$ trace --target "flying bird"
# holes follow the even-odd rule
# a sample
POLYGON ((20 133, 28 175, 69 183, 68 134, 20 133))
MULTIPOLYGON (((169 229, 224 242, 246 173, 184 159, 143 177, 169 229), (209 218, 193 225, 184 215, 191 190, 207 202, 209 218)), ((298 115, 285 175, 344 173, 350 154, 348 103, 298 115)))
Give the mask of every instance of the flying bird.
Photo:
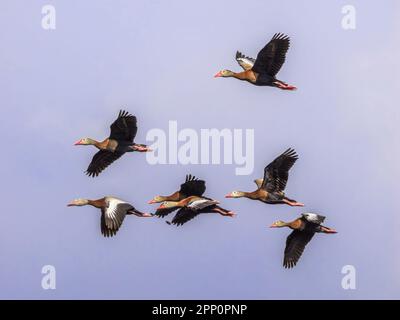
POLYGON ((184 199, 190 196, 202 196, 206 189, 205 182, 204 180, 200 180, 194 176, 190 175, 186 175, 186 179, 184 183, 182 183, 179 190, 168 196, 164 196, 158 195, 148 202, 150 204, 158 203, 166 201, 179 201, 184 199))
POLYGON ((304 206, 304 204, 300 203, 295 200, 291 199, 286 196, 284 191, 287 183, 289 171, 298 158, 298 157, 294 149, 289 148, 264 168, 264 178, 255 180, 258 189, 252 192, 234 191, 224 196, 227 198, 238 198, 245 197, 254 200, 258 200, 270 204, 286 204, 292 206, 304 206))
POLYGON ((155 214, 157 216, 163 217, 176 210, 178 211, 171 222, 167 221, 168 224, 173 224, 179 226, 184 224, 194 218, 200 214, 205 213, 218 213, 223 216, 235 217, 235 213, 229 210, 227 210, 218 206, 219 202, 215 200, 209 198, 193 196, 189 197, 179 201, 165 201, 160 205, 155 214))
POLYGON ((296 265, 309 241, 312 239, 315 233, 321 233, 332 234, 337 233, 335 230, 321 225, 324 221, 326 217, 313 213, 303 213, 299 218, 291 222, 277 221, 270 226, 272 228, 288 227, 293 230, 287 238, 286 243, 283 265, 286 268, 292 268, 296 265))
POLYGON ((67 205, 70 206, 81 206, 90 205, 101 210, 101 232, 104 237, 111 237, 115 235, 121 226, 123 222, 126 215, 135 215, 139 217, 152 217, 153 215, 149 213, 145 213, 141 212, 133 207, 132 205, 125 201, 111 196, 107 196, 96 200, 84 199, 78 199, 74 200, 67 205))
POLYGON ((277 32, 273 37, 258 54, 256 59, 248 57, 237 51, 236 56, 236 60, 245 71, 237 73, 226 69, 218 72, 214 77, 233 77, 237 79, 247 81, 252 84, 259 86, 270 86, 279 88, 283 90, 296 90, 297 88, 282 81, 277 79, 276 75, 279 71, 284 63, 286 58, 286 54, 290 45, 290 38, 286 35, 277 32))
POLYGON ((137 132, 137 118, 126 111, 121 110, 118 115, 118 118, 111 124, 110 129, 111 131, 110 136, 101 142, 95 140, 90 138, 83 138, 76 142, 75 145, 94 145, 99 151, 94 156, 86 172, 88 176, 96 177, 108 166, 127 152, 146 152, 151 151, 146 145, 134 143, 134 139, 137 132))

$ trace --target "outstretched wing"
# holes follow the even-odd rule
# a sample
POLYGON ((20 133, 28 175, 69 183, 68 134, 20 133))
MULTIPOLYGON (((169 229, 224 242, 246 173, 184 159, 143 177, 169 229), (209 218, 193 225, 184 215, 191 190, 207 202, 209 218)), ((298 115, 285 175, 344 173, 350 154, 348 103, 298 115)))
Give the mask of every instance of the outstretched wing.
POLYGON ((283 266, 286 268, 291 268, 295 266, 300 258, 305 248, 305 247, 312 238, 314 236, 314 232, 305 231, 293 230, 291 234, 287 237, 285 250, 284 253, 284 257, 283 266))
POLYGON ((178 209, 178 207, 171 207, 169 208, 160 209, 156 210, 156 211, 154 215, 155 215, 160 218, 164 218, 164 217, 178 209))
POLYGON ((269 192, 279 192, 285 189, 288 178, 288 173, 290 169, 296 161, 298 157, 294 149, 289 148, 283 153, 279 156, 273 161, 265 167, 264 171, 264 175, 263 182, 261 187, 269 192))
POLYGON ((258 53, 257 58, 252 69, 255 73, 266 73, 269 75, 274 77, 278 73, 285 61, 287 51, 290 45, 290 38, 283 34, 278 33, 274 35, 270 42, 258 53))
POLYGON ((205 182, 204 180, 200 180, 196 178, 196 177, 189 174, 189 175, 186 176, 186 180, 185 181, 180 187, 179 193, 185 197, 194 196, 202 196, 206 189, 205 182))
POLYGON ((86 174, 89 176, 95 177, 97 176, 106 168, 112 163, 123 155, 123 153, 119 152, 113 152, 105 150, 100 150, 93 156, 92 160, 87 169, 86 174))
POLYGON ((191 220, 199 214, 201 213, 198 211, 196 211, 186 207, 180 209, 169 224, 173 224, 178 226, 182 225, 191 220))
POLYGON ((118 141, 122 141, 133 142, 137 132, 137 121, 136 117, 130 114, 126 111, 120 110, 118 117, 112 124, 110 127, 111 131, 110 135, 110 139, 113 139, 118 141))
POLYGON ((110 229, 106 226, 105 220, 105 216, 103 212, 101 215, 101 232, 104 237, 111 237, 115 235, 116 235, 117 231, 118 230, 110 229))
POLYGON ((255 59, 250 57, 248 57, 242 54, 241 52, 237 51, 236 54, 236 60, 241 67, 246 71, 252 68, 255 62, 255 59))
POLYGON ((110 237, 116 234, 122 224, 128 210, 134 208, 130 204, 123 201, 116 199, 112 199, 114 200, 108 202, 108 206, 104 209, 102 209, 101 226, 101 230, 102 234, 106 237, 110 237))

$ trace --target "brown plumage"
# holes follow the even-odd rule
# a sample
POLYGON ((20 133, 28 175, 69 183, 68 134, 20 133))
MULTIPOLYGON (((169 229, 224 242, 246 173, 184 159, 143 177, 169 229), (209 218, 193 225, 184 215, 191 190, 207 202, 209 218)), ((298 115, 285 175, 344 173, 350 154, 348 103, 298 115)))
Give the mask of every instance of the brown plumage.
POLYGON ((202 196, 206 189, 205 182, 204 180, 200 180, 190 174, 186 175, 186 179, 184 183, 182 183, 179 190, 168 196, 162 196, 158 195, 148 202, 149 204, 158 203, 165 201, 179 201, 186 198, 190 196, 202 196))
POLYGON ((237 51, 236 55, 236 59, 239 64, 244 70, 243 72, 238 72, 238 73, 228 70, 222 70, 215 75, 215 77, 232 77, 237 79, 246 81, 257 86, 270 86, 279 88, 283 90, 296 90, 297 88, 282 81, 277 79, 276 75, 280 70, 286 59, 286 54, 290 45, 290 38, 283 34, 277 33, 272 38, 260 51, 255 59, 248 57, 237 51))
POLYGON ((87 138, 82 139, 76 142, 75 145, 94 145, 99 151, 94 156, 86 171, 87 175, 94 177, 97 176, 112 163, 118 159, 127 152, 135 152, 133 151, 144 152, 151 151, 146 145, 133 143, 137 132, 137 118, 126 111, 121 110, 118 115, 118 118, 110 125, 110 136, 104 140, 100 142, 93 139, 87 138))
POLYGON ((287 197, 284 192, 287 183, 289 171, 296 161, 297 161, 298 157, 294 149, 289 148, 265 167, 263 180, 259 179, 255 180, 258 188, 252 192, 234 191, 225 196, 228 198, 236 198, 245 197, 254 200, 258 200, 270 204, 286 204, 292 206, 303 206, 303 204, 287 197))
POLYGON ((94 200, 86 199, 77 199, 68 204, 68 206, 83 206, 88 205, 92 206, 101 210, 101 233, 106 237, 111 237, 115 235, 121 226, 123 222, 126 215, 135 215, 139 217, 152 217, 153 215, 149 213, 143 213, 136 209, 129 203, 123 200, 111 196, 107 196, 102 198, 94 200))
POLYGON ((205 213, 217 213, 223 216, 227 216, 231 217, 235 216, 235 213, 229 210, 227 210, 219 206, 219 202, 210 198, 194 196, 191 196, 186 198, 179 201, 166 201, 161 204, 154 215, 159 216, 164 216, 179 209, 179 210, 172 220, 167 224, 173 224, 179 226, 184 224, 200 214, 205 213))
POLYGON ((292 268, 296 265, 304 251, 305 247, 313 237, 315 233, 323 233, 332 234, 337 232, 330 228, 321 225, 325 219, 325 217, 314 213, 304 213, 297 219, 288 223, 281 221, 277 221, 270 226, 273 228, 288 227, 294 231, 287 237, 284 253, 284 257, 283 266, 286 268, 292 268))

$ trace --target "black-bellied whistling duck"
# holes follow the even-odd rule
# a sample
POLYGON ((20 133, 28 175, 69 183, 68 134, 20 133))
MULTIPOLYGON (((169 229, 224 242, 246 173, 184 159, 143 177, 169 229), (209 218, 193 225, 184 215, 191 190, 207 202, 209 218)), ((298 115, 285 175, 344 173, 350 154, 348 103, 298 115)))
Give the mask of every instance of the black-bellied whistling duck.
POLYGON ((172 220, 171 222, 166 222, 169 224, 182 225, 192 219, 198 215, 202 213, 218 213, 224 216, 234 217, 236 213, 222 208, 218 206, 219 202, 215 200, 203 197, 191 196, 187 198, 179 201, 166 201, 162 203, 156 211, 155 215, 160 215, 164 216, 178 209, 179 210, 172 220))
POLYGON ((153 215, 149 213, 144 213, 137 210, 132 205, 127 202, 115 197, 107 196, 96 200, 84 199, 78 199, 74 200, 67 205, 70 206, 81 206, 90 205, 96 208, 101 209, 101 233, 106 237, 111 237, 115 235, 121 226, 126 215, 135 215, 139 217, 152 217, 153 215))
POLYGON ((202 196, 206 189, 205 182, 204 180, 199 180, 194 176, 190 175, 186 175, 186 179, 184 183, 180 185, 180 190, 179 190, 168 196, 162 196, 158 195, 148 202, 150 204, 158 203, 166 201, 179 201, 184 199, 190 196, 202 196))
POLYGON ((99 151, 94 156, 86 172, 90 176, 94 177, 99 175, 104 169, 127 152, 131 152, 135 151, 142 152, 146 152, 151 151, 146 145, 133 143, 137 132, 137 118, 125 111, 120 110, 118 117, 110 126, 111 131, 110 136, 101 142, 88 138, 81 139, 74 144, 77 145, 94 145, 99 151))
POLYGON ((215 74, 215 77, 233 77, 237 79, 247 81, 252 84, 260 86, 270 86, 279 88, 285 90, 296 90, 297 88, 280 80, 276 79, 276 74, 278 73, 285 61, 287 51, 290 45, 290 40, 288 36, 279 33, 274 35, 270 41, 258 54, 256 59, 250 58, 245 56, 238 51, 236 54, 236 59, 239 64, 245 71, 237 73, 229 70, 222 70, 215 74))
POLYGON ((297 219, 291 222, 277 221, 270 226, 272 228, 288 227, 294 231, 287 237, 283 264, 284 268, 291 268, 295 266, 303 253, 305 247, 312 238, 315 233, 325 233, 330 234, 337 233, 335 230, 321 225, 325 219, 325 217, 314 213, 304 213, 297 219))
POLYGON ((298 157, 294 149, 289 148, 264 168, 264 178, 255 180, 258 187, 257 191, 250 192, 234 191, 225 196, 228 198, 236 198, 245 197, 254 200, 258 200, 270 204, 286 204, 292 206, 305 206, 301 203, 297 202, 298 201, 286 197, 284 191, 288 178, 288 173, 290 169, 296 161, 298 157))

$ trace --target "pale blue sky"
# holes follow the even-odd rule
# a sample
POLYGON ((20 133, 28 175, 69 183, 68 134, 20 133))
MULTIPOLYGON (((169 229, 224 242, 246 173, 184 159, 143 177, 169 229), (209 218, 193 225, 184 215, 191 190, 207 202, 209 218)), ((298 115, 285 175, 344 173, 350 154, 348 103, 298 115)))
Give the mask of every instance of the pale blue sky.
POLYGON ((399 108, 400 4, 394 0, 381 3, 374 1, 196 1, 21 1, 1 0, 0 5, 0 93, 2 113, 0 131, 3 141, 0 171, 3 179, 0 245, 0 298, 30 298, 47 299, 78 298, 171 299, 179 298, 240 299, 331 298, 335 299, 400 298, 399 207, 398 198, 399 164, 399 108), (249 176, 234 176, 234 165, 148 165, 143 154, 128 154, 95 179, 89 179, 83 173, 95 151, 71 146, 77 139, 88 136, 100 139, 108 136, 108 127, 122 106, 137 116, 139 123, 137 142, 144 144, 147 131, 154 128, 168 129, 168 120, 178 120, 178 128, 250 128, 255 130, 255 172, 249 176), (178 228, 167 226, 163 220, 129 217, 115 238, 105 240, 99 232, 99 213, 93 208, 67 208, 65 204, 75 197, 97 198, 111 193, 130 201, 140 210, 152 210, 146 202, 155 195, 173 192, 188 172, 207 180, 207 195, 220 200, 222 205, 239 213, 235 219, 207 215, 178 228), (326 224, 340 232, 336 235, 317 235, 308 246, 297 267, 291 271, 282 268, 283 249, 289 230, 267 228, 274 220, 293 220, 303 209, 284 206, 270 206, 244 199, 223 199, 226 193, 236 189, 253 190, 253 179, 262 176, 264 166, 287 147, 294 147, 300 155, 288 182, 287 195, 307 204, 305 210, 315 211, 327 216, 326 224), (299 87, 296 93, 258 87, 230 79, 213 79, 213 74, 223 68, 239 70, 234 59, 236 49, 253 56, 278 31, 291 36, 291 47, 279 78, 299 87), (41 29, 41 7, 46 4, 54 4, 57 14, 57 28, 53 32, 41 29), (341 28, 341 7, 347 4, 355 5, 357 12, 357 30, 346 31, 341 28), (341 287, 341 268, 349 263, 357 269, 357 290, 344 291, 341 287), (57 290, 41 289, 41 268, 49 263, 57 269, 57 290))

